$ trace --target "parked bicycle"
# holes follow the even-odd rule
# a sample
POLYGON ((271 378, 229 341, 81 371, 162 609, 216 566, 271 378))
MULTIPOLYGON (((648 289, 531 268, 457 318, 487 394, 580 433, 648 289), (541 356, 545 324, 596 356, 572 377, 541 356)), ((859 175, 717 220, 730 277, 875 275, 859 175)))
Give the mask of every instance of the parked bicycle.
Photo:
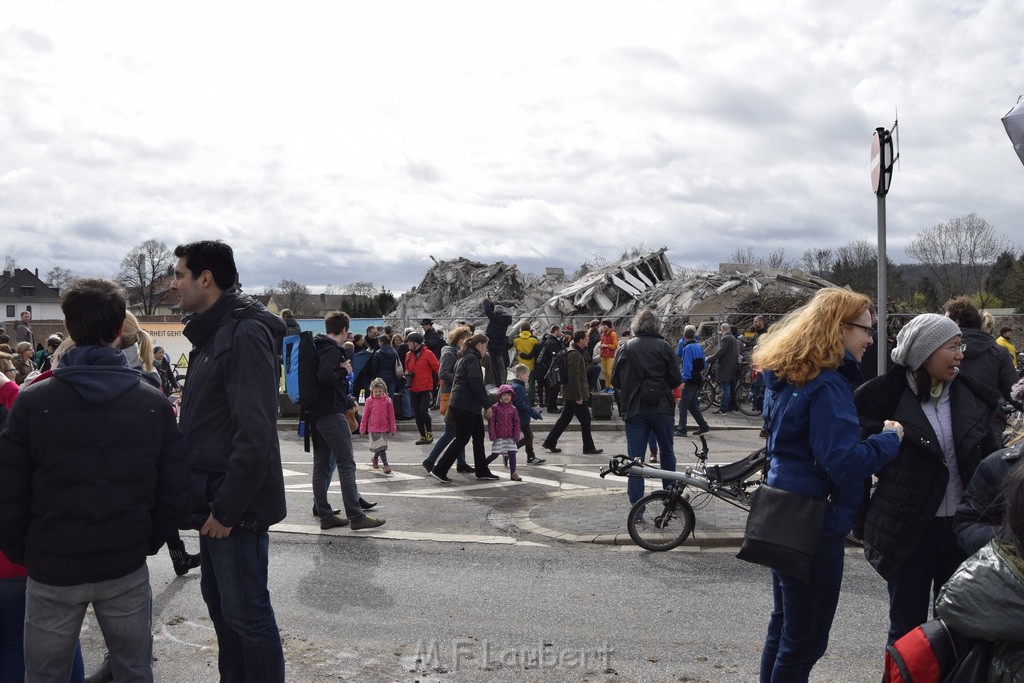
MULTIPOLYGON (((746 415, 755 416, 762 414, 759 409, 755 408, 753 389, 753 375, 749 363, 749 359, 743 359, 740 366, 741 374, 737 381, 734 401, 738 410, 746 415)), ((705 378, 698 399, 700 410, 704 412, 713 406, 721 406, 722 390, 720 383, 714 378, 715 363, 711 363, 705 373, 705 378)))
POLYGON ((693 444, 697 463, 678 473, 645 465, 641 459, 631 459, 623 455, 615 456, 599 474, 603 479, 608 473, 620 476, 640 475, 649 478, 672 480, 667 488, 654 491, 637 501, 631 508, 627 516, 627 529, 632 540, 639 546, 650 551, 667 551, 680 545, 690 536, 695 526, 695 509, 702 509, 714 497, 745 510, 749 510, 751 497, 758 486, 762 484, 767 471, 765 449, 760 449, 735 462, 723 465, 707 465, 708 447, 705 437, 701 436, 702 449, 693 444))

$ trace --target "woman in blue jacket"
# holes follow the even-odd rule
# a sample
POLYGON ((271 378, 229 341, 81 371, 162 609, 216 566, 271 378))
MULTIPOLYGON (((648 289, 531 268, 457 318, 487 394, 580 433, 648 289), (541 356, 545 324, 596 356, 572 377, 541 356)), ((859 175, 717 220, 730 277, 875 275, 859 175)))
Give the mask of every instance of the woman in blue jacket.
POLYGON ((810 583, 772 570, 774 603, 760 666, 761 682, 806 681, 814 664, 825 653, 840 591, 843 569, 843 542, 852 525, 852 518, 863 491, 863 481, 898 455, 903 426, 888 420, 884 432, 861 441, 853 390, 860 373, 859 363, 872 339, 868 297, 842 289, 830 288, 819 291, 809 303, 789 314, 759 341, 752 358, 756 368, 770 372, 765 410, 770 468, 766 482, 773 487, 829 501, 819 544, 810 569, 810 583))

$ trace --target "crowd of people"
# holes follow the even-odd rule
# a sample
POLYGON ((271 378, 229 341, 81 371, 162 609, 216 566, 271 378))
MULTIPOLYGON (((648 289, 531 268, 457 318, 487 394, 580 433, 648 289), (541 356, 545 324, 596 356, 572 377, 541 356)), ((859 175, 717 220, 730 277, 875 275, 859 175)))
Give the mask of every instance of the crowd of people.
MULTIPOLYGON (((485 332, 461 322, 443 334, 425 317, 417 330, 375 326, 353 335, 347 313, 332 311, 315 337, 317 401, 307 418, 313 449, 313 513, 323 528, 371 529, 386 524, 356 487, 357 434, 372 468, 391 475, 388 448, 402 420, 414 420, 428 476, 450 485, 450 470, 494 482, 499 458, 513 481, 522 481, 521 467, 545 462, 535 452, 533 421, 559 415, 539 446, 554 454, 567 425, 579 421, 583 454, 600 455, 591 427, 591 402, 604 391, 612 394, 625 428, 627 456, 675 470, 674 436, 710 431, 696 399, 711 363, 723 388, 721 412, 729 412, 741 349, 749 348, 762 392, 769 486, 828 502, 807 581, 773 569, 770 588, 773 602, 760 663, 761 681, 801 681, 824 654, 840 597, 847 537, 860 539, 867 560, 886 582, 889 599, 889 645, 936 613, 969 636, 993 640, 993 681, 1024 677, 1024 646, 1016 628, 1024 598, 1023 441, 1002 449, 1001 408, 1018 383, 1010 327, 994 338, 968 297, 951 300, 944 315, 922 313, 899 330, 888 371, 866 382, 860 366, 874 344, 875 312, 867 296, 827 288, 770 327, 760 315, 745 336, 723 322, 716 351, 706 356, 695 329, 688 325, 677 343, 665 339, 658 315, 643 308, 620 331, 607 319, 535 330, 526 322, 510 332, 512 316, 488 298, 482 302, 485 332), (343 506, 335 509, 326 495, 336 470, 343 506)), ((277 316, 240 290, 232 249, 223 242, 180 244, 172 287, 180 296, 185 336, 193 345, 188 379, 182 388, 163 349, 153 346, 112 281, 83 279, 66 288, 61 301, 67 332, 36 346, 29 311, 20 316, 13 341, 0 331, 0 585, 2 592, 2 680, 83 680, 84 674, 78 638, 86 607, 92 604, 108 650, 102 671, 89 680, 152 680, 151 596, 146 559, 166 545, 177 575, 200 567, 202 593, 217 635, 221 680, 284 680, 284 658, 268 586, 268 528, 286 515, 277 420, 281 339, 302 328, 289 310, 277 316), (199 531, 199 554, 188 554, 179 529, 199 531), (178 415, 168 397, 181 392, 178 415)), ((631 476, 625 490, 631 503, 643 497, 644 479, 631 476)))

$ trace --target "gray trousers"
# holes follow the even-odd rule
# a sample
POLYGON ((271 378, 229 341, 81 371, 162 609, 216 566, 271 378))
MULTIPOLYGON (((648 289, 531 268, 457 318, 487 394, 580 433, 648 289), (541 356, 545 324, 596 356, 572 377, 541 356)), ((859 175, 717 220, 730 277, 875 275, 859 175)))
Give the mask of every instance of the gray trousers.
POLYGON ((332 452, 336 460, 340 490, 342 495, 345 515, 351 521, 357 521, 365 516, 360 506, 355 474, 356 470, 350 428, 346 417, 342 412, 317 417, 313 437, 313 459, 312 482, 315 507, 320 518, 325 519, 331 516, 332 512, 327 500, 327 491, 330 478, 330 463, 332 452))
POLYGON ((152 662, 152 625, 151 618, 152 596, 147 565, 143 564, 140 568, 122 578, 70 586, 53 586, 37 582, 31 578, 27 579, 24 642, 26 681, 66 683, 70 677, 75 651, 87 606, 92 603, 109 654, 114 681, 153 681, 152 662))

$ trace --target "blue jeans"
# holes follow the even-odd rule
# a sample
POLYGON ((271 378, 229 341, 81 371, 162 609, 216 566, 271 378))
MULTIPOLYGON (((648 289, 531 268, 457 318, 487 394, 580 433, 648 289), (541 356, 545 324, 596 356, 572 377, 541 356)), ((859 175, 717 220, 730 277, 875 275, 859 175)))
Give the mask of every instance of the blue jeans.
POLYGON ((812 667, 826 652, 830 630, 838 603, 843 573, 843 538, 826 538, 822 537, 811 565, 809 583, 772 571, 772 583, 774 602, 761 660, 760 683, 785 683, 807 681, 812 667))
MULTIPOLYGON (((649 412, 632 416, 625 421, 625 432, 627 444, 627 455, 632 459, 644 459, 649 440, 653 437, 657 441, 661 469, 675 471, 676 465, 673 442, 673 414, 649 412)), ((637 475, 630 475, 627 484, 627 494, 631 504, 641 499, 644 494, 644 477, 637 475)), ((663 480, 663 487, 667 487, 672 480, 663 480)))
POLYGON ((87 606, 92 605, 109 653, 114 680, 152 681, 152 598, 147 565, 143 565, 125 576, 112 579, 66 586, 52 586, 28 579, 25 586, 24 652, 25 681, 69 680, 74 671, 80 633, 87 606))
POLYGON ((404 387, 401 390, 402 412, 402 417, 407 418, 413 417, 413 413, 411 401, 411 396, 408 388, 404 387))
MULTIPOLYGON (((23 683, 25 679, 23 634, 24 634, 26 577, 0 578, 0 683, 23 683)), ((76 641, 70 683, 81 683, 84 678, 84 666, 80 646, 76 641)))
POLYGON ((268 567, 269 537, 265 529, 246 529, 236 526, 226 538, 215 539, 200 535, 201 575, 201 591, 217 635, 219 648, 218 664, 221 683, 264 682, 283 682, 285 669, 283 651, 268 588, 268 567))
POLYGON ((720 407, 721 411, 729 411, 735 409, 735 407, 732 403, 733 391, 735 383, 734 381, 722 381, 720 383, 722 391, 722 395, 720 407))

